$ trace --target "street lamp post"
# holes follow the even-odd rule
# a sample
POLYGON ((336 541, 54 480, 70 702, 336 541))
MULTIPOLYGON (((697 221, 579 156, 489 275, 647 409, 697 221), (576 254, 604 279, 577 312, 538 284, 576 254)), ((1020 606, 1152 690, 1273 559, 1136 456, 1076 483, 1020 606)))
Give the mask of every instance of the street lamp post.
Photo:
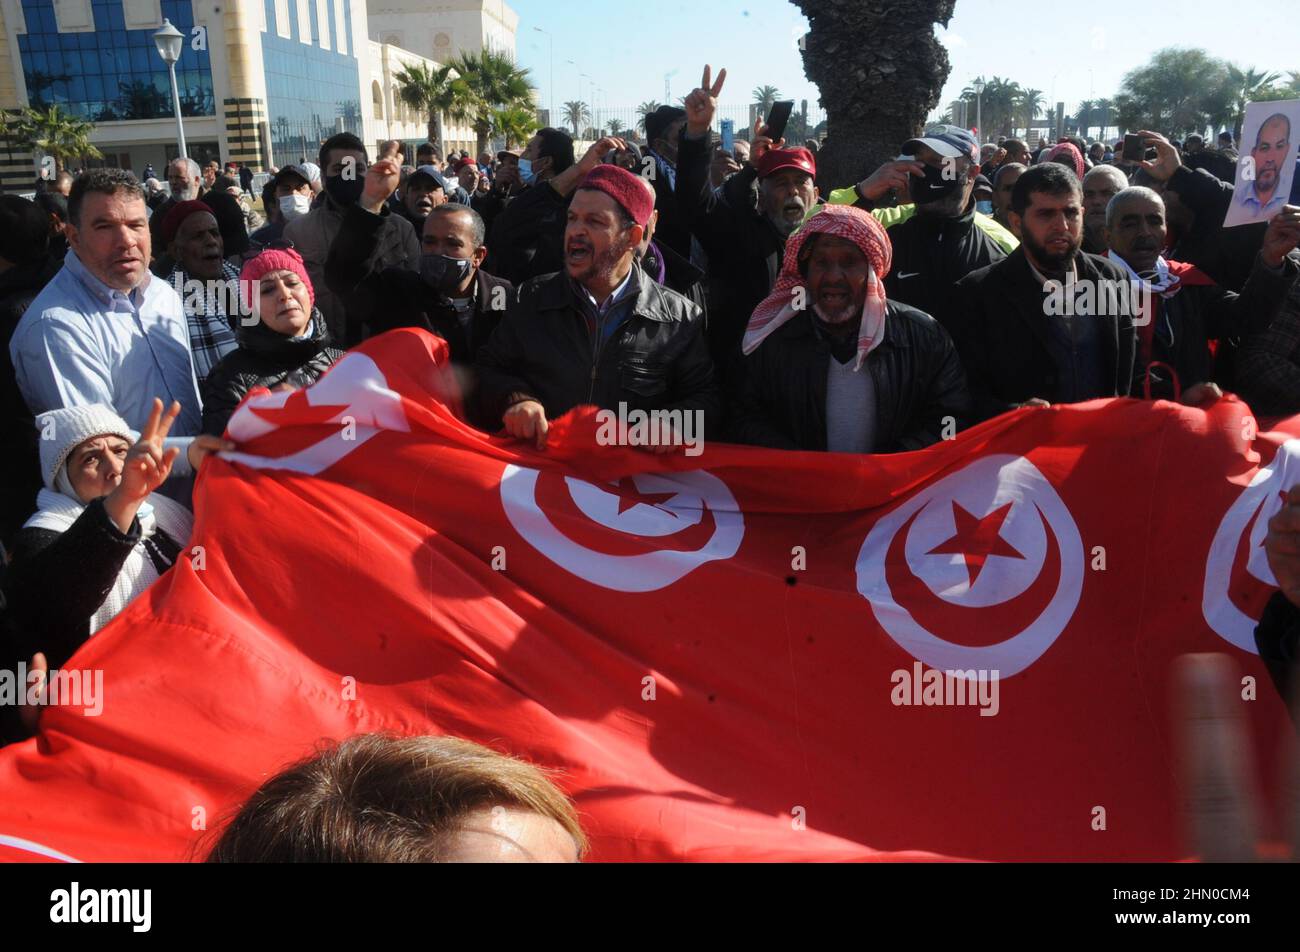
POLYGON ((972 86, 977 98, 977 122, 976 127, 979 139, 983 141, 984 137, 984 133, 982 125, 982 104, 981 100, 982 94, 985 88, 985 83, 977 79, 972 86))
POLYGON ((550 32, 535 26, 534 30, 547 36, 550 48, 550 86, 549 109, 552 125, 555 120, 554 116, 555 112, 554 108, 555 104, 554 65, 554 51, 553 36, 550 32))
POLYGON ((162 26, 152 35, 159 54, 168 67, 171 85, 173 106, 177 129, 179 158, 188 158, 175 66, 181 54, 184 36, 165 18, 162 26))

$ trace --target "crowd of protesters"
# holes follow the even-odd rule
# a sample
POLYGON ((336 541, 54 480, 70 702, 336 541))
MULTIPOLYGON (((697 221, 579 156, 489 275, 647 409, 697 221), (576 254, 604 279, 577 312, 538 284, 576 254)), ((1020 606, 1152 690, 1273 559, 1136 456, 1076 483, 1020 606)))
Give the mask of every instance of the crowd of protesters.
MULTIPOLYGON (((1204 406, 1234 391, 1261 416, 1300 414, 1300 205, 1292 199, 1267 223, 1224 229, 1238 158, 1230 135, 1215 148, 1143 130, 1143 158, 1123 161, 1109 142, 1004 140, 982 144, 969 130, 941 125, 898 145, 898 158, 824 193, 818 188, 817 141, 789 147, 760 124, 726 151, 712 133, 724 77, 706 70, 699 89, 645 117, 645 144, 604 137, 580 155, 564 130, 542 128, 520 152, 448 155, 425 142, 406 163, 401 142, 382 143, 374 162, 360 139, 342 132, 322 143, 318 156, 273 170, 254 211, 251 170, 177 158, 159 179, 107 169, 60 175, 33 199, 0 197, 0 465, 6 473, 0 527, 6 569, 4 657, 58 666, 179 557, 189 536, 192 475, 211 453, 235 448, 222 437, 234 409, 251 390, 309 387, 350 348, 392 328, 419 327, 447 340, 471 423, 545 449, 550 423, 577 406, 695 412, 711 438, 773 448, 854 453, 917 451, 1004 412, 1123 396, 1204 406), (1116 308, 1048 307, 1051 296, 1104 288, 1137 290, 1116 308)), ((1300 603, 1300 498, 1293 492, 1269 542, 1285 595, 1300 603)), ((1300 612, 1279 596, 1260 631, 1260 649, 1280 680, 1297 653, 1300 612)), ((231 840, 223 853, 280 848, 231 840)), ((568 828, 562 803, 550 815, 568 828)))

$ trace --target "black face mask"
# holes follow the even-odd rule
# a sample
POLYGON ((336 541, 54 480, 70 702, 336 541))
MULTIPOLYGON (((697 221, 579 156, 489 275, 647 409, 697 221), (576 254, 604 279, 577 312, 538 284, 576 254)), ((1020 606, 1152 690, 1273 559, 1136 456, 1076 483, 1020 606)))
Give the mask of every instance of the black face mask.
POLYGON ((473 273, 474 265, 471 260, 454 258, 444 255, 426 255, 421 256, 420 265, 420 273, 423 280, 431 289, 449 295, 459 289, 469 276, 473 273))
POLYGON ((324 181, 324 189, 334 201, 343 206, 349 206, 357 203, 364 192, 364 180, 357 178, 345 179, 342 175, 326 177, 324 181))
POLYGON ((912 201, 917 205, 923 205, 942 200, 961 187, 962 183, 958 178, 945 178, 945 168, 926 165, 924 179, 912 176, 909 181, 909 191, 912 201))

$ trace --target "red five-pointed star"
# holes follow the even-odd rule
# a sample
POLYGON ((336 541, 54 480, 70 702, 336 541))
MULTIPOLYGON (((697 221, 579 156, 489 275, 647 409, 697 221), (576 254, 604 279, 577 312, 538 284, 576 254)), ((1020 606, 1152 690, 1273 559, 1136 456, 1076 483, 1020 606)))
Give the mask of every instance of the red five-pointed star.
MULTIPOLYGON (((269 408, 253 407, 249 408, 254 415, 278 426, 301 427, 326 424, 349 408, 348 405, 313 405, 308 401, 305 390, 297 390, 288 399, 282 408, 269 408)), ((297 430, 297 436, 287 442, 282 441, 281 451, 290 455, 305 449, 321 440, 320 433, 309 430, 297 430)))
POLYGON ((1000 530, 1013 505, 1009 503, 995 510, 982 518, 977 518, 954 500, 953 509, 956 532, 954 536, 926 554, 957 554, 963 556, 969 577, 969 584, 973 589, 989 556, 1001 556, 1024 560, 1024 556, 1001 537, 1000 530))
POLYGON ((677 496, 677 492, 659 493, 643 493, 638 490, 634 481, 631 477, 623 477, 618 480, 616 493, 619 498, 618 516, 639 505, 643 505, 662 508, 662 504, 677 496))

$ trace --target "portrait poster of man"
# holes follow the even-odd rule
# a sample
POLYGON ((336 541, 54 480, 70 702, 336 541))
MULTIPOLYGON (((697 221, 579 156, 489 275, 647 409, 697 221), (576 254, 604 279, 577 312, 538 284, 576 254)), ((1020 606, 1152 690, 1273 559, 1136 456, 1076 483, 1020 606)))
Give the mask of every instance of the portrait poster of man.
POLYGON ((1287 101, 1250 103, 1247 107, 1241 143, 1241 154, 1237 168, 1234 196, 1225 221, 1225 227, 1269 221, 1288 203, 1296 168, 1297 150, 1300 146, 1300 99, 1287 101))

